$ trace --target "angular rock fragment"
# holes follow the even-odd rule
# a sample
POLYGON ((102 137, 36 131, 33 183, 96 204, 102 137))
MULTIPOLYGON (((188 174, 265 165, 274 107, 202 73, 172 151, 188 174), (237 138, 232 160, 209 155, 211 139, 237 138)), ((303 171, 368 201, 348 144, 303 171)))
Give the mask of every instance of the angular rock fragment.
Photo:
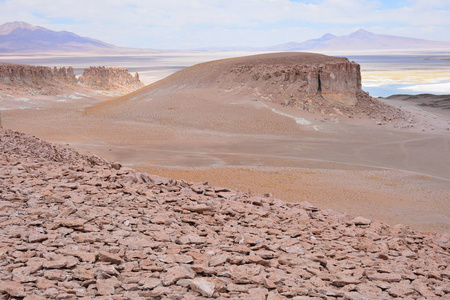
POLYGON ((120 256, 116 254, 107 252, 105 251, 101 251, 97 253, 97 256, 100 261, 109 262, 115 264, 120 264, 123 262, 120 256))
POLYGON ((398 274, 388 273, 373 273, 375 274, 371 274, 367 275, 368 278, 373 281, 394 282, 398 282, 402 280, 402 276, 398 274))
POLYGON ((79 267, 81 268, 78 268, 74 269, 72 274, 73 278, 83 281, 90 280, 94 279, 95 275, 92 271, 86 269, 79 267))
POLYGON ((196 278, 190 281, 190 285, 191 289, 197 292, 206 297, 212 297, 215 291, 215 285, 213 282, 206 278, 196 278))
POLYGON ((161 280, 157 278, 143 278, 145 279, 141 279, 138 283, 141 289, 145 289, 143 290, 149 289, 153 289, 160 285, 161 284, 161 280))
POLYGON ((370 225, 372 221, 369 219, 359 216, 360 217, 357 217, 351 220, 349 223, 357 225, 370 225))
POLYGON ((1 281, 0 284, 0 293, 5 293, 12 297, 22 298, 26 296, 25 289, 25 288, 21 283, 13 281, 1 281))
POLYGON ((121 284, 120 283, 114 276, 113 278, 107 279, 98 279, 96 282, 97 294, 100 295, 111 295, 115 293, 115 287, 121 284))
POLYGON ((166 286, 170 285, 181 279, 191 279, 195 277, 195 273, 190 267, 186 266, 175 266, 177 267, 170 268, 167 272, 163 278, 163 284, 166 286))

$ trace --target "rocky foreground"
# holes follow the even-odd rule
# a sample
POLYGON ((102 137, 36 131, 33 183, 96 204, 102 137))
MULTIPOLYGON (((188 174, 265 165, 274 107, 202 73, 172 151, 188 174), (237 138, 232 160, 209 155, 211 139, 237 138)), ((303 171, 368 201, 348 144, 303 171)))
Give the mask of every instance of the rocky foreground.
POLYGON ((206 183, 193 183, 140 173, 121 167, 118 163, 110 164, 97 157, 88 157, 71 150, 13 131, 0 129, 0 299, 184 299, 228 298, 237 299, 432 299, 450 298, 450 267, 449 236, 415 231, 403 226, 391 227, 380 222, 327 210, 321 210, 306 202, 292 204, 268 197, 263 197, 222 188, 211 187, 206 183))

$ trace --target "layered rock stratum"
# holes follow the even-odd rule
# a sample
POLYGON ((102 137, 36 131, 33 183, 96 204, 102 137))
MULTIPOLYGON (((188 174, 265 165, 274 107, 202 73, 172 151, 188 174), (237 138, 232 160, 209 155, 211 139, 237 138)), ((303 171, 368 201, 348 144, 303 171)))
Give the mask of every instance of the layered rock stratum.
POLYGON ((444 299, 450 297, 449 236, 416 231, 400 225, 392 227, 377 221, 318 208, 307 202, 291 204, 266 196, 260 196, 229 189, 160 177, 124 168, 118 163, 110 164, 96 156, 87 156, 15 131, 0 129, 0 294, 2 299, 209 299, 444 299))

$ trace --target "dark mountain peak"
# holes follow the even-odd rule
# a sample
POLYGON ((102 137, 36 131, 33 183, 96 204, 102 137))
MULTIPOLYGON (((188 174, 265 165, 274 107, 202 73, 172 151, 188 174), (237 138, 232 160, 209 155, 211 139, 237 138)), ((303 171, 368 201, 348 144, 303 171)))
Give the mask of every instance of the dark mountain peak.
POLYGON ((15 30, 19 29, 35 31, 33 30, 46 30, 45 28, 37 26, 32 25, 25 22, 15 21, 13 22, 9 22, 4 24, 0 26, 0 35, 5 35, 9 34, 15 30))

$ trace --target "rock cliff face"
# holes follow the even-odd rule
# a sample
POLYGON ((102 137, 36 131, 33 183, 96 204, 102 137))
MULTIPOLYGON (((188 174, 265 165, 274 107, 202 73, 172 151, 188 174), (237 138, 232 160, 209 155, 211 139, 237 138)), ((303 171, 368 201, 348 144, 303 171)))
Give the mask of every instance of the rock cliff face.
POLYGON ((253 90, 256 97, 292 105, 306 101, 323 99, 329 103, 353 107, 357 104, 361 91, 361 81, 360 66, 356 63, 342 57, 333 57, 319 54, 294 52, 295 53, 274 53, 227 59, 200 64, 180 71, 166 79, 172 84, 198 88, 202 88, 215 86, 224 88, 230 91, 243 90, 253 90))
POLYGON ((120 92, 128 92, 136 89, 144 85, 140 82, 138 73, 133 77, 126 69, 116 68, 94 67, 87 68, 79 80, 76 78, 73 67, 52 68, 41 66, 37 66, 13 64, 0 64, 0 90, 2 90, 1 86, 18 89, 22 91, 29 91, 33 94, 38 94, 53 95, 58 93, 67 88, 67 85, 74 86, 81 84, 90 88, 109 91, 120 92))
MULTIPOLYGON (((361 78, 359 65, 344 58, 308 53, 272 53, 213 61, 196 65, 179 71, 164 79, 147 86, 132 95, 111 101, 101 103, 89 109, 90 113, 129 119, 157 120, 165 124, 170 123, 185 127, 192 126, 198 129, 205 128, 234 133, 249 133, 249 127, 254 133, 281 127, 267 126, 268 122, 262 120, 267 117, 273 121, 275 117, 264 116, 264 111, 257 109, 258 106, 276 104, 296 108, 312 113, 317 113, 336 122, 342 117, 349 118, 370 118, 378 122, 403 122, 407 119, 404 113, 371 97, 361 89, 361 78), (171 111, 170 107, 177 107, 184 111, 182 117, 178 112, 171 111), (244 110, 237 110, 237 103, 242 103, 244 110), (216 122, 219 115, 221 120, 216 122)), ((293 108, 293 114, 300 113, 293 108)))
POLYGON ((122 68, 90 67, 85 69, 83 73, 79 78, 79 83, 85 86, 90 87, 95 89, 112 91, 119 90, 117 91, 126 90, 134 90, 143 86, 139 78, 139 74, 137 72, 134 77, 127 71, 129 70, 122 68))
POLYGON ((448 299, 450 279, 449 236, 416 231, 400 225, 394 227, 362 217, 352 217, 335 211, 318 209, 308 202, 286 203, 271 197, 263 197, 224 188, 211 187, 206 183, 194 183, 160 177, 123 168, 117 162, 111 165, 95 157, 88 157, 17 132, 0 129, 0 298, 51 299, 93 298, 114 299, 384 299, 448 299))
POLYGON ((394 120, 403 121, 409 119, 406 114, 371 97, 361 89, 360 65, 343 57, 335 57, 312 53, 292 52, 294 53, 272 53, 213 61, 196 65, 182 70, 158 82, 148 86, 146 96, 154 99, 160 95, 174 93, 174 91, 185 91, 192 94, 209 93, 217 99, 226 94, 230 97, 267 101, 287 106, 295 107, 313 113, 320 113, 327 118, 336 119, 340 116, 370 118, 383 122, 394 120))
POLYGON ((323 59, 321 55, 315 55, 315 60, 306 55, 303 60, 284 61, 284 56, 277 60, 273 60, 249 61, 245 63, 239 63, 232 67, 231 73, 239 80, 247 82, 251 86, 257 86, 261 89, 261 94, 270 95, 274 98, 283 99, 289 102, 294 102, 317 97, 322 97, 331 103, 336 103, 351 106, 355 106, 358 101, 358 94, 361 90, 361 78, 359 65, 344 58, 323 59), (274 91, 273 87, 276 87, 278 91, 274 91), (257 84, 261 82, 265 82, 262 84, 257 84))
POLYGON ((77 79, 74 73, 74 71, 73 67, 68 67, 67 69, 64 67, 63 67, 59 69, 56 67, 54 67, 53 72, 53 76, 59 79, 69 83, 73 84, 77 83, 77 79))
POLYGON ((69 67, 67 70, 63 67, 59 69, 55 67, 53 70, 49 67, 37 66, 24 65, 10 64, 0 64, 0 83, 8 84, 12 85, 17 84, 28 84, 41 85, 45 83, 52 81, 58 80, 69 83, 75 83, 76 79, 73 68, 69 67))
POLYGON ((309 53, 296 53, 285 53, 265 54, 226 60, 215 62, 217 69, 221 68, 225 70, 217 79, 217 84, 228 90, 244 89, 253 91, 255 98, 267 100, 287 106, 293 106, 312 113, 318 112, 331 118, 338 118, 338 114, 352 118, 358 116, 370 117, 381 122, 387 122, 393 120, 408 120, 409 115, 393 107, 383 103, 371 97, 361 89, 361 80, 360 65, 343 57, 335 57, 309 53))
POLYGON ((74 85, 77 81, 72 67, 67 68, 56 68, 52 69, 48 67, 40 66, 23 65, 13 64, 0 64, 0 91, 4 89, 13 90, 18 90, 22 92, 28 92, 31 94, 54 95, 58 93, 68 85, 74 85))

